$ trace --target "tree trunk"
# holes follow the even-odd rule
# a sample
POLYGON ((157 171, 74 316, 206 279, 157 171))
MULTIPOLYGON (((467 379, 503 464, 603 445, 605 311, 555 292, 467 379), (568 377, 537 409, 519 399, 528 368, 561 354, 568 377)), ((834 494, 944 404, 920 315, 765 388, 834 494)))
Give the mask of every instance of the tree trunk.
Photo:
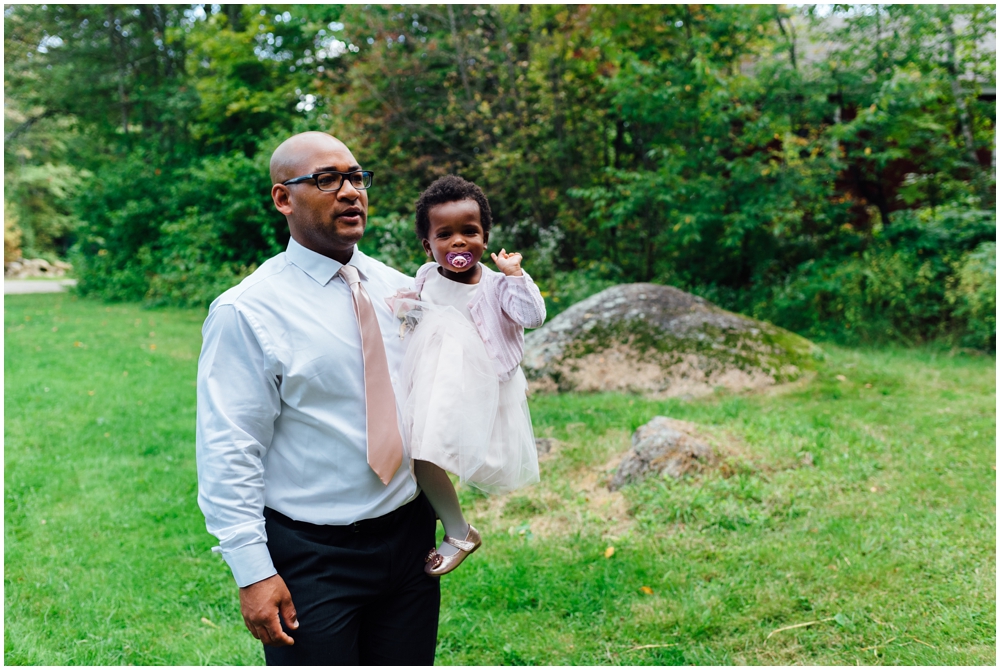
POLYGON ((526 68, 530 57, 530 44, 529 40, 531 25, 531 5, 521 4, 518 7, 518 12, 521 24, 516 32, 515 43, 518 61, 525 64, 526 68))
POLYGON ((623 167, 623 163, 622 158, 625 152, 625 129, 623 120, 619 116, 615 122, 614 155, 614 167, 617 169, 623 167))
POLYGON ((108 5, 106 12, 108 22, 109 40, 118 65, 118 84, 119 102, 121 111, 123 132, 127 139, 129 128, 129 114, 127 94, 125 83, 126 55, 124 51, 124 46, 121 41, 121 37, 116 29, 115 16, 112 7, 108 5))
POLYGON ((471 106, 474 102, 467 74, 465 60, 462 45, 462 39, 458 32, 455 17, 453 5, 448 4, 448 12, 451 34, 456 55, 456 61, 465 93, 467 102, 467 107, 471 106))
POLYGON ((655 259, 656 255, 655 234, 655 224, 651 213, 646 214, 646 243, 645 276, 644 281, 651 282, 655 274, 655 259))
POLYGON ((975 144, 970 117, 964 98, 961 91, 956 60, 956 38, 951 21, 950 13, 947 5, 941 5, 941 18, 946 38, 947 54, 946 69, 948 73, 952 91, 958 111, 960 126, 967 154, 973 169, 978 173, 979 169, 978 159, 975 149, 975 144))
MULTIPOLYGON (((834 128, 840 125, 842 121, 842 117, 841 96, 837 94, 836 99, 833 122, 834 128)), ((838 160, 840 156, 840 144, 834 135, 831 142, 831 152, 834 160, 838 160)))
POLYGON ((779 6, 775 5, 774 7, 777 24, 782 35, 789 42, 789 52, 792 69, 797 72, 797 63, 795 46, 795 38, 794 31, 791 25, 789 27, 791 32, 786 32, 782 19, 779 6))
POLYGON ((242 32, 245 28, 242 16, 242 4, 224 4, 223 9, 227 18, 230 29, 235 32, 242 32))

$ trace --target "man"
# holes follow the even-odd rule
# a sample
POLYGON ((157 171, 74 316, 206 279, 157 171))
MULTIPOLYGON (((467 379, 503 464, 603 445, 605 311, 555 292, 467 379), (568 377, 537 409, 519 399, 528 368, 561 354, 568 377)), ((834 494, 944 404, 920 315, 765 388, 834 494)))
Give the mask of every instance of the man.
POLYGON ((287 250, 262 264, 258 270, 214 301, 203 329, 204 344, 199 362, 197 451, 200 506, 238 585, 242 615, 250 632, 263 642, 268 665, 313 664, 417 665, 433 663, 440 598, 438 581, 423 572, 423 558, 434 544, 435 518, 428 502, 418 493, 399 435, 393 386, 402 355, 397 323, 384 300, 400 288, 412 289, 411 279, 362 254, 355 246, 365 231, 371 178, 344 144, 326 133, 308 132, 289 138, 275 150, 270 165, 273 204, 287 219, 291 235, 287 250))

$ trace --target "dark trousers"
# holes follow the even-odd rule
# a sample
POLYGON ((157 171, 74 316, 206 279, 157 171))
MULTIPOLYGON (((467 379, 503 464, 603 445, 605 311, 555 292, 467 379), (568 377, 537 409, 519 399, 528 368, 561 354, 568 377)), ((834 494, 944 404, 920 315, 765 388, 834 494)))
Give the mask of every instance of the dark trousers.
POLYGON ((295 631, 284 629, 296 642, 288 647, 263 646, 267 665, 433 665, 440 603, 439 579, 424 574, 424 558, 435 543, 435 515, 424 494, 388 515, 348 526, 324 526, 295 521, 271 509, 264 508, 269 552, 279 575, 285 580, 295 606, 300 627, 295 631))

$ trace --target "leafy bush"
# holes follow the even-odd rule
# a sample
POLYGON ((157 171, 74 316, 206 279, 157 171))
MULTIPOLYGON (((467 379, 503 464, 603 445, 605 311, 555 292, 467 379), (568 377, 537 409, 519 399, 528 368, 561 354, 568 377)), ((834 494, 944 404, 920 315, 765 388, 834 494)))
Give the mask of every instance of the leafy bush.
POLYGON ((964 255, 956 265, 956 273, 951 277, 946 295, 948 302, 953 305, 955 316, 965 320, 964 334, 961 341, 964 345, 985 350, 996 351, 996 242, 984 242, 973 251, 964 255))
POLYGON ((607 264, 595 264, 588 268, 575 271, 556 271, 548 281, 542 279, 539 284, 546 303, 547 319, 551 319, 574 304, 610 287, 621 282, 620 276, 614 267, 607 264))
POLYGON ((68 165, 57 165, 47 163, 40 165, 15 166, 6 177, 5 214, 8 207, 17 220, 17 226, 21 234, 20 245, 27 257, 45 257, 55 260, 57 252, 62 254, 67 249, 71 236, 79 225, 79 219, 71 212, 69 203, 72 196, 91 175, 86 171, 78 170, 68 165))
POLYGON ((157 167, 143 156, 134 156, 122 166, 106 168, 95 178, 77 204, 83 222, 71 255, 79 281, 78 291, 114 300, 145 300, 151 303, 205 305, 261 262, 281 250, 288 239, 284 219, 271 205, 265 157, 251 159, 238 152, 207 158, 179 168, 157 167))
POLYGON ((152 304, 208 305, 216 297, 254 270, 256 266, 218 260, 218 236, 213 228, 213 215, 200 213, 197 208, 191 207, 180 220, 166 223, 161 228, 162 237, 159 246, 164 252, 157 259, 157 267, 150 277, 145 299, 152 304))
POLYGON ((774 286, 758 289, 758 295, 749 301, 746 311, 808 336, 834 339, 851 343, 930 339, 937 336, 956 338, 983 348, 993 337, 995 322, 991 305, 995 305, 995 244, 991 264, 989 241, 995 239, 996 223, 993 213, 962 207, 897 212, 888 227, 876 233, 869 245, 850 254, 832 254, 828 258, 804 262, 788 279, 774 286))
POLYGON ((12 261, 18 260, 22 255, 21 247, 22 237, 22 233, 17 223, 17 217, 11 210, 6 200, 3 202, 4 212, 4 260, 5 264, 12 261))
POLYGON ((414 214, 403 215, 392 213, 384 216, 369 216, 364 236, 359 244, 359 248, 365 253, 404 273, 412 276, 421 265, 428 260, 415 231, 414 214))

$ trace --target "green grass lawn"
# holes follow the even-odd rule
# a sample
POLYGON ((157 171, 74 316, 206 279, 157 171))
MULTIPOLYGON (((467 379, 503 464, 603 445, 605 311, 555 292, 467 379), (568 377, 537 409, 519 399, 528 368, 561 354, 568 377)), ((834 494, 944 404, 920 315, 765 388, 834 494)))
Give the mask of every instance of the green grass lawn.
MULTIPOLYGON (((559 441, 542 465, 542 484, 499 499, 461 492, 472 519, 485 537, 484 548, 444 580, 438 664, 996 664, 995 360, 928 349, 846 350, 828 346, 828 360, 813 381, 761 396, 724 395, 690 402, 614 395, 535 396, 531 404, 536 432, 559 441), (603 485, 635 428, 658 414, 698 423, 729 451, 724 468, 676 482, 654 478, 612 494, 603 485)), ((203 312, 105 304, 64 295, 5 296, 5 663, 10 664, 262 664, 262 649, 243 627, 231 574, 216 554, 197 505, 194 452, 195 378, 203 312)))

